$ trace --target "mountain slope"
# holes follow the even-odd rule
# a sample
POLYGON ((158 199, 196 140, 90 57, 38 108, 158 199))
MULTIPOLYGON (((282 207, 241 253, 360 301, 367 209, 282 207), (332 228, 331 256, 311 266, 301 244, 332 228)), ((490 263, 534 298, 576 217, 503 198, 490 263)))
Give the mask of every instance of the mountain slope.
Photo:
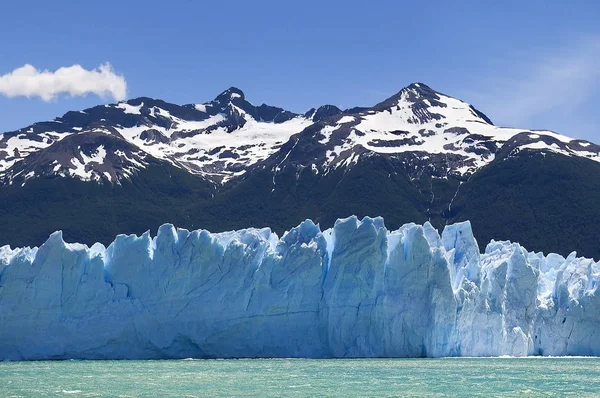
POLYGON ((534 151, 524 151, 518 155, 495 161, 461 186, 452 206, 449 216, 450 222, 470 219, 479 239, 486 242, 492 239, 522 241, 537 251, 549 252, 549 247, 566 256, 574 249, 580 254, 600 260, 600 246, 598 239, 600 228, 600 164, 589 160, 552 153, 542 153, 534 151))
POLYGON ((167 220, 185 225, 191 225, 189 215, 184 209, 191 203, 211 197, 212 186, 207 182, 173 166, 152 164, 136 174, 134 179, 124 181, 118 185, 87 182, 72 178, 55 178, 43 177, 31 180, 23 186, 13 185, 0 188, 0 237, 2 244, 32 246, 36 246, 45 240, 52 231, 63 230, 65 239, 69 241, 80 241, 91 245, 95 242, 107 242, 119 233, 139 233, 149 229, 155 230, 167 220))

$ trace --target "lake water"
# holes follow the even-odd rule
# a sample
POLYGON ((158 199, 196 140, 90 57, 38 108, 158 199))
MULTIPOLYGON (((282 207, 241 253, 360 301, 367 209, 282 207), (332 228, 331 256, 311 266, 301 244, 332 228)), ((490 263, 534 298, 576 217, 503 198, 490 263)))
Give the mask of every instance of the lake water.
POLYGON ((600 396, 600 358, 455 358, 451 359, 372 359, 338 360, 274 359, 254 360, 176 360, 154 361, 76 361, 0 362, 0 397, 86 396, 123 397, 150 396, 162 397, 231 396, 273 397, 280 396, 303 397, 307 396, 356 397, 392 396, 413 397, 470 397, 573 396, 577 397, 600 396))

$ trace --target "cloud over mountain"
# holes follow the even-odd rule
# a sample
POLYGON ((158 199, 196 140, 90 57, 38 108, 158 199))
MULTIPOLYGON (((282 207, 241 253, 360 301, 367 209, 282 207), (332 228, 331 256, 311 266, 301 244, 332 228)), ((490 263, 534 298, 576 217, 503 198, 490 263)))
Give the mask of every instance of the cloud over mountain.
POLYGON ((94 69, 88 70, 77 64, 60 68, 55 71, 40 70, 29 64, 20 67, 0 77, 0 94, 9 97, 16 97, 21 96, 29 98, 38 97, 45 101, 50 101, 61 95, 82 96, 93 94, 104 97, 111 97, 118 101, 126 98, 127 86, 125 78, 121 75, 116 74, 112 67, 108 62, 94 69))

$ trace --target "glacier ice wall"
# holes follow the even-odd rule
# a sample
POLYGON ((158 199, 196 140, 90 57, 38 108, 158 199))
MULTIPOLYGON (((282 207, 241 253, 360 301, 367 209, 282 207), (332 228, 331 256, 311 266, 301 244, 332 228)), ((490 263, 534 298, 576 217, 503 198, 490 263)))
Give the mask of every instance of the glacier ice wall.
POLYGON ((39 248, 0 248, 0 359, 120 358, 341 357, 382 357, 540 355, 600 355, 600 264, 588 259, 529 253, 516 243, 492 241, 481 255, 468 222, 447 226, 441 235, 430 225, 408 224, 393 232, 386 229, 382 218, 350 218, 337 221, 333 229, 322 231, 309 219, 280 238, 268 229, 252 229, 216 234, 201 230, 191 232, 164 224, 153 239, 148 232, 139 237, 121 235, 108 247, 64 243, 60 232, 55 233, 39 248))

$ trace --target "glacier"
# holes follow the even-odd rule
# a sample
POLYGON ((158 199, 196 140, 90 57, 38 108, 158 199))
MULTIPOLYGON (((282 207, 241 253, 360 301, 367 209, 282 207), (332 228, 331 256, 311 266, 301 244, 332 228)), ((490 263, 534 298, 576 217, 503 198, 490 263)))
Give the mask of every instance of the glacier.
POLYGON ((279 237, 268 228, 219 233, 178 229, 169 224, 162 225, 153 239, 148 232, 141 235, 119 235, 109 247, 65 243, 61 232, 54 233, 40 248, 0 248, 0 360, 291 357, 324 358, 351 357, 430 357, 457 356, 600 355, 600 263, 590 259, 529 252, 516 243, 491 241, 481 254, 468 221, 446 226, 440 235, 430 224, 406 224, 395 231, 387 231, 382 218, 350 218, 338 220, 333 228, 323 231, 309 219, 279 237))

